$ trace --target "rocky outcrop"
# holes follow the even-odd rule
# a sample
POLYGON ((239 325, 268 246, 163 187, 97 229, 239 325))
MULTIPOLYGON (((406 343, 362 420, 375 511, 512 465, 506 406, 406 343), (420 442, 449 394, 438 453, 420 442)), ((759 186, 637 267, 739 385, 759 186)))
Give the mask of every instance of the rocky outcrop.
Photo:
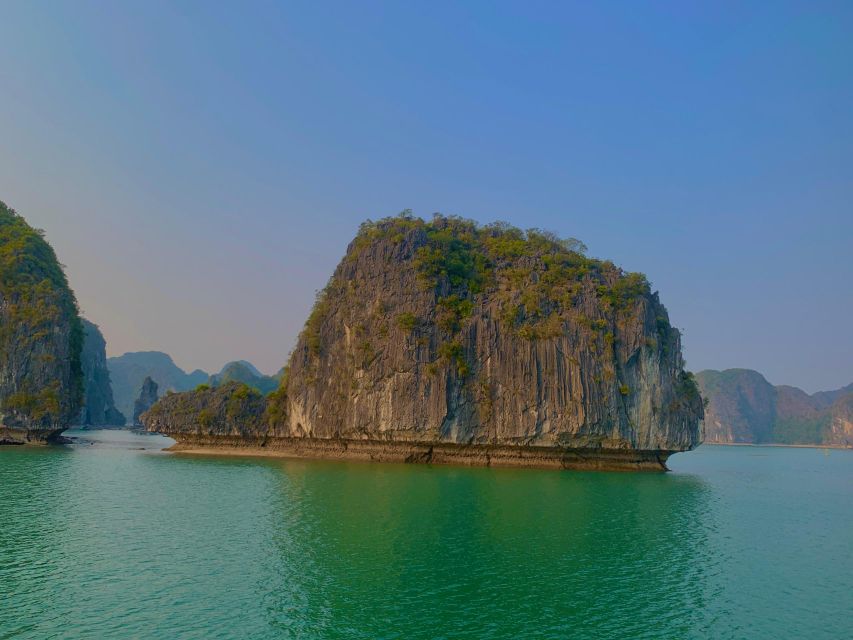
POLYGON ((705 438, 707 442, 718 443, 785 444, 826 444, 846 446, 853 444, 853 429, 848 408, 853 401, 853 385, 833 391, 820 392, 810 395, 798 388, 784 385, 774 387, 758 372, 746 369, 730 369, 723 371, 704 370, 696 376, 702 394, 708 401, 705 419, 705 438))
POLYGON ((133 425, 141 425, 140 416, 157 403, 158 399, 158 384, 149 377, 146 377, 143 383, 138 396, 134 404, 133 417, 133 425))
POLYGON ((106 344, 102 334, 96 325, 84 319, 83 323, 84 337, 81 360, 84 382, 84 397, 83 408, 78 422, 83 427, 123 426, 126 422, 125 416, 117 410, 114 403, 111 382, 106 360, 106 344))
POLYGON ((121 356, 109 358, 107 362, 110 374, 116 406, 126 416, 132 416, 135 402, 145 377, 149 377, 157 383, 161 393, 191 390, 208 381, 209 376, 206 372, 199 370, 187 373, 176 365, 168 354, 154 351, 127 353, 121 356))
POLYGON ((53 250, 44 239, 42 232, 33 229, 15 212, 0 201, 0 443, 46 442, 54 439, 78 417, 81 405, 82 385, 81 355, 83 332, 75 298, 53 250))
MULTIPOLYGON (((605 452, 617 451, 658 468, 671 452, 690 449, 701 441, 702 401, 691 375, 684 371, 679 332, 670 325, 666 310, 641 274, 627 274, 611 263, 586 258, 578 241, 564 241, 541 231, 522 232, 503 224, 480 227, 463 219, 436 217, 431 223, 405 216, 364 225, 317 301, 294 350, 279 390, 269 396, 262 421, 244 429, 235 421, 236 435, 247 439, 276 441, 286 448, 289 441, 336 442, 363 448, 369 442, 376 453, 394 442, 419 460, 433 459, 414 454, 433 447, 470 453, 469 459, 501 461, 489 452, 530 450, 560 460, 573 451, 606 458, 605 452)), ((147 428, 166 432, 178 439, 212 435, 197 422, 175 419, 165 406, 143 417, 147 428)))
POLYGON ((183 434, 214 437, 227 436, 241 437, 267 433, 265 422, 266 398, 248 385, 231 381, 216 387, 201 385, 193 392, 168 394, 140 418, 148 430, 164 432, 179 432, 183 434))

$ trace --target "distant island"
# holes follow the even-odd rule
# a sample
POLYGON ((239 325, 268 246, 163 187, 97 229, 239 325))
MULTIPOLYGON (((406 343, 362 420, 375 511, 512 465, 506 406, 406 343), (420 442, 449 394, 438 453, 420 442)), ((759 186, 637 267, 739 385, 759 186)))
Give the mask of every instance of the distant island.
POLYGON ((522 231, 504 224, 481 226, 464 219, 437 215, 430 223, 407 214, 364 224, 313 307, 277 389, 267 396, 239 381, 166 395, 140 419, 148 430, 170 434, 183 449, 246 448, 291 455, 427 462, 592 468, 662 468, 669 454, 694 448, 699 442, 703 405, 694 377, 684 370, 679 332, 671 326, 666 310, 641 273, 625 273, 611 262, 588 258, 582 243, 537 230, 522 231))
POLYGON ((790 386, 773 386, 757 371, 746 369, 729 369, 722 371, 706 370, 697 374, 696 378, 703 396, 708 402, 705 414, 705 442, 713 443, 813 445, 853 446, 853 384, 836 390, 809 394, 798 388, 790 386))
POLYGON ((157 384, 159 394, 192 390, 201 385, 216 387, 229 382, 241 382, 264 395, 278 388, 282 371, 273 376, 264 375, 250 362, 243 360, 226 363, 218 373, 211 375, 199 369, 188 373, 176 365, 171 356, 160 351, 126 352, 121 356, 108 358, 107 363, 113 391, 116 399, 115 403, 122 413, 129 418, 134 415, 136 402, 139 398, 147 377, 157 384))
POLYGON ((168 354, 158 351, 129 352, 121 356, 108 358, 107 363, 117 408, 129 419, 133 417, 135 401, 139 398, 145 379, 150 378, 157 383, 160 393, 171 391, 185 391, 193 389, 200 384, 207 382, 210 376, 206 372, 198 370, 188 373, 178 367, 168 354))

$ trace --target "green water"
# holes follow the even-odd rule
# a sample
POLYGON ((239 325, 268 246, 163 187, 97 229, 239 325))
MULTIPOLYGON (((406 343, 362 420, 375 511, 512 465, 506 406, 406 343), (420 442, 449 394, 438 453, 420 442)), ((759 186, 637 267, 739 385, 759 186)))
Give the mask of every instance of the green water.
POLYGON ((706 446, 671 458, 671 474, 591 473, 244 459, 181 457, 152 451, 167 440, 121 432, 94 432, 95 444, 36 449, 0 448, 0 638, 250 638, 584 638, 853 638, 853 451, 706 446))

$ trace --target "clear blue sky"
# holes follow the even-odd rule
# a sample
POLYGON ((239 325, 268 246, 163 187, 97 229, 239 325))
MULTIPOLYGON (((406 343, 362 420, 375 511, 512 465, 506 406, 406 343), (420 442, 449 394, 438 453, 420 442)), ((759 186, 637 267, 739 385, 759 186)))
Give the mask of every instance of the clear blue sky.
POLYGON ((647 273, 684 336, 689 368, 752 367, 765 373, 771 382, 795 384, 812 391, 853 382, 853 2, 282 3, 51 2, 6 2, 0 4, 0 198, 44 230, 64 262, 85 314, 103 328, 111 354, 144 349, 166 350, 185 368, 217 369, 228 359, 247 358, 268 372, 282 366, 318 290, 323 286, 360 222, 410 208, 425 217, 436 211, 549 229, 585 240, 592 254, 647 273))

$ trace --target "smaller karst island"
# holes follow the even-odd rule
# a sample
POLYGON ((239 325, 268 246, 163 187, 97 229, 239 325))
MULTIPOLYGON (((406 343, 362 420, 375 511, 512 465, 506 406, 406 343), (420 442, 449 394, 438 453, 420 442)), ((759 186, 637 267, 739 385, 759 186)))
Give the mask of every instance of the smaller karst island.
MULTIPOLYGON (((176 450, 383 461, 590 469, 663 469, 671 453, 693 449, 702 441, 703 402, 695 379, 684 367, 679 331, 671 325, 666 309, 641 273, 627 273, 609 261, 589 258, 582 242, 534 229, 523 231, 503 223, 483 225, 458 217, 435 215, 430 222, 407 213, 363 224, 317 300, 283 371, 264 391, 233 378, 157 397, 156 383, 144 389, 133 412, 144 429, 174 437, 176 450)), ((0 204, 0 320, 2 347, 0 390, 0 440, 7 443, 53 442, 87 410, 106 422, 119 420, 111 393, 89 391, 102 363, 103 339, 92 324, 83 325, 69 284, 49 244, 10 208, 0 204), (95 352, 84 359, 84 343, 92 340, 95 352)))

